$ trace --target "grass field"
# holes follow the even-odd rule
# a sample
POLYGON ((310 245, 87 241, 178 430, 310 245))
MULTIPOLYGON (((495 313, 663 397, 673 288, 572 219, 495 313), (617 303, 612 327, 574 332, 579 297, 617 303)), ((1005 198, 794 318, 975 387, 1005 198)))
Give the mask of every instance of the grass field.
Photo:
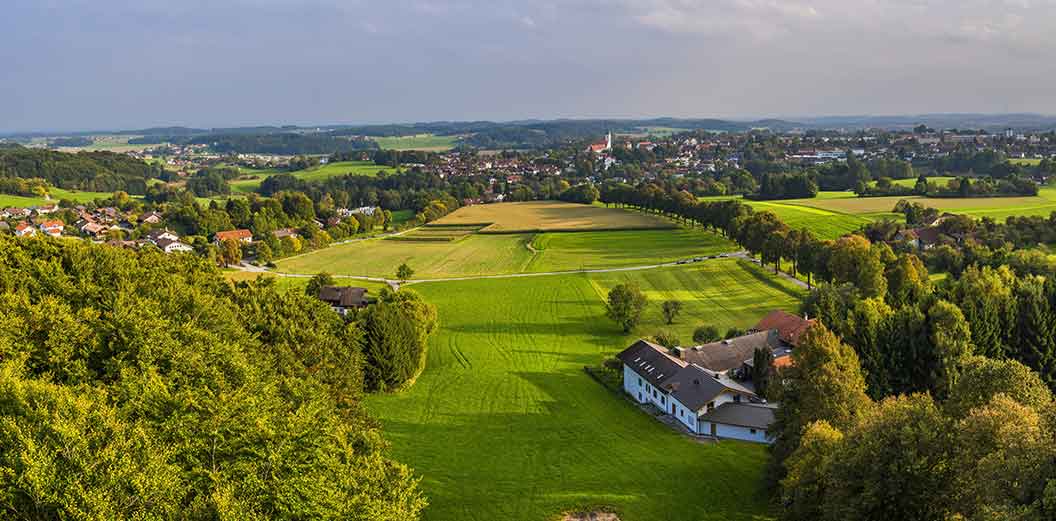
POLYGON ((648 229, 675 228, 674 224, 662 218, 640 212, 571 203, 548 201, 504 203, 482 205, 464 206, 432 224, 439 225, 491 224, 481 231, 506 233, 525 232, 577 230, 648 229))
POLYGON ((1041 163, 1041 159, 1035 158, 1013 158, 1009 159, 1010 163, 1018 165, 1031 166, 1036 166, 1041 163))
POLYGON ((348 174, 370 176, 375 176, 378 172, 393 173, 398 170, 391 167, 377 165, 370 161, 346 161, 331 163, 304 170, 289 172, 272 169, 252 169, 243 167, 239 168, 245 176, 252 176, 252 178, 234 180, 229 182, 233 193, 246 193, 253 192, 257 189, 264 178, 281 173, 288 173, 293 176, 307 181, 320 181, 332 177, 348 174))
POLYGON ((381 149, 404 150, 433 151, 437 152, 449 150, 457 144, 458 136, 439 136, 431 134, 417 134, 419 135, 392 137, 377 137, 373 138, 381 149))
POLYGON ((686 305, 674 328, 684 338, 697 324, 748 327, 771 309, 795 310, 799 293, 746 263, 724 260, 687 266, 632 273, 547 276, 538 278, 426 283, 413 288, 439 307, 441 328, 432 340, 426 369, 411 389, 396 395, 373 395, 366 400, 369 410, 380 419, 394 458, 411 465, 420 476, 430 503, 423 516, 428 521, 546 520, 567 509, 587 505, 613 506, 625 521, 751 520, 768 518, 767 503, 759 488, 766 452, 762 446, 738 442, 698 443, 674 432, 588 377, 581 369, 625 348, 637 335, 625 335, 603 315, 603 296, 615 283, 637 281, 652 300, 639 334, 650 334, 661 327, 658 300, 679 299, 686 305))
POLYGON ((4 194, 0 194, 0 207, 28 207, 49 204, 57 204, 60 199, 67 199, 82 203, 92 201, 96 199, 107 198, 111 197, 113 194, 109 192, 96 192, 72 190, 68 190, 57 188, 52 188, 49 190, 51 197, 51 201, 47 200, 41 197, 27 197, 4 194))
POLYGON ((872 214, 891 211, 900 199, 906 199, 945 211, 979 217, 988 216, 1000 221, 1009 216, 1047 215, 1056 210, 1056 188, 1047 186, 1041 188, 1038 196, 1026 197, 956 198, 898 197, 885 197, 859 198, 850 193, 838 192, 844 197, 835 197, 782 201, 783 204, 805 206, 813 208, 868 217, 872 214))
POLYGON ((776 214, 785 224, 794 229, 807 228, 821 239, 835 239, 858 229, 872 221, 880 219, 889 214, 857 215, 808 206, 801 204, 796 204, 792 201, 745 201, 758 211, 770 211, 776 214))
MULTIPOLYGON (((456 240, 431 242, 385 239, 375 239, 334 246, 276 262, 279 270, 294 273, 316 273, 325 271, 335 274, 392 277, 400 264, 406 263, 415 270, 415 278, 443 278, 494 274, 533 273, 593 268, 637 266, 738 250, 737 246, 712 233, 696 230, 637 230, 631 231, 547 233, 536 236, 532 234, 470 234, 456 240), (529 245, 539 246, 538 251, 531 251, 529 245)), ((435 233, 444 234, 444 228, 435 228, 435 233)))

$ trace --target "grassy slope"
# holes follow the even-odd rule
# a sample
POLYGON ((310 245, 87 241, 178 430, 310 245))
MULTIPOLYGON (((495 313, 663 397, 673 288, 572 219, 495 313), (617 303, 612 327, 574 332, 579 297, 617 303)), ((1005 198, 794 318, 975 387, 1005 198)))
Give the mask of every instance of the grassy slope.
MULTIPOLYGON (((439 308, 442 327, 432 340, 427 368, 414 387, 401 394, 370 396, 367 407, 380 419, 394 456, 420 473, 430 504, 423 518, 434 521, 540 520, 576 505, 606 504, 616 507, 625 521, 646 520, 765 519, 766 503, 757 491, 766 450, 761 446, 735 442, 700 444, 678 435, 587 377, 581 369, 625 347, 636 337, 623 335, 604 315, 602 295, 614 284, 633 279, 655 300, 674 297, 685 301, 686 309, 675 328, 683 334, 699 323, 711 323, 721 328, 750 326, 770 309, 796 309, 796 290, 774 281, 752 267, 730 260, 638 273, 552 276, 539 278, 430 283, 413 286, 439 308)), ((659 312, 651 308, 640 331, 650 333, 660 327, 659 312)))
POLYGON ((455 136, 438 136, 431 134, 418 134, 420 135, 396 137, 379 137, 373 138, 382 149, 403 150, 440 151, 445 151, 454 147, 457 143, 458 138, 455 136))
POLYGON ((316 273, 320 271, 342 274, 392 277, 400 263, 408 263, 415 271, 415 278, 432 278, 490 274, 559 271, 587 268, 645 265, 661 261, 738 250, 736 246, 713 234, 697 230, 648 230, 644 231, 578 232, 555 234, 542 234, 536 242, 545 249, 533 254, 527 247, 534 237, 530 234, 472 235, 454 242, 415 242, 378 239, 336 246, 277 262, 279 270, 300 273, 316 273))

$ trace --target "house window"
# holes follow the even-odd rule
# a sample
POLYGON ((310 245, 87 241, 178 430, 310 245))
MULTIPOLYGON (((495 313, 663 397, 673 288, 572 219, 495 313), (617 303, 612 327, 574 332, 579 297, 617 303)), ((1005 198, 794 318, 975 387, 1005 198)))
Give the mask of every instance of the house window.
POLYGON ((750 429, 750 433, 753 435, 757 433, 756 429, 750 429))
POLYGON ((741 400, 741 395, 734 395, 734 402, 740 402, 741 400))
POLYGON ((638 381, 638 385, 641 386, 643 385, 642 379, 639 376, 638 381))

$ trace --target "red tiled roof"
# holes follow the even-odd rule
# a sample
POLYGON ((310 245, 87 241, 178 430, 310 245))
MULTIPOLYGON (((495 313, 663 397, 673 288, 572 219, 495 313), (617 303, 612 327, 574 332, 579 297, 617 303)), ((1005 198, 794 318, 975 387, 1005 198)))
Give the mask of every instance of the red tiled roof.
POLYGON ((770 313, 766 316, 756 325, 755 329, 762 331, 774 329, 778 331, 780 339, 789 344, 794 346, 798 344, 799 337, 814 323, 814 320, 808 320, 798 316, 782 311, 778 310, 770 313))
POLYGON ((233 230, 216 232, 215 236, 216 240, 221 241, 232 239, 238 240, 243 239, 251 238, 252 234, 250 230, 244 229, 233 230))

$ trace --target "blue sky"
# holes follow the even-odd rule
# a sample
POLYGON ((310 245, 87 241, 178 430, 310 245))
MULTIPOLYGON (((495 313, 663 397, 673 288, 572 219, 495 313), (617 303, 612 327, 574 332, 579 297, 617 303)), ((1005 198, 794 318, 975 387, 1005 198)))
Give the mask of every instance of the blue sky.
POLYGON ((553 0, 549 1, 441 0, 5 0, 0 28, 0 131, 132 128, 159 125, 218 126, 577 117, 735 117, 943 112, 1056 112, 1056 26, 1056 0, 553 0))

